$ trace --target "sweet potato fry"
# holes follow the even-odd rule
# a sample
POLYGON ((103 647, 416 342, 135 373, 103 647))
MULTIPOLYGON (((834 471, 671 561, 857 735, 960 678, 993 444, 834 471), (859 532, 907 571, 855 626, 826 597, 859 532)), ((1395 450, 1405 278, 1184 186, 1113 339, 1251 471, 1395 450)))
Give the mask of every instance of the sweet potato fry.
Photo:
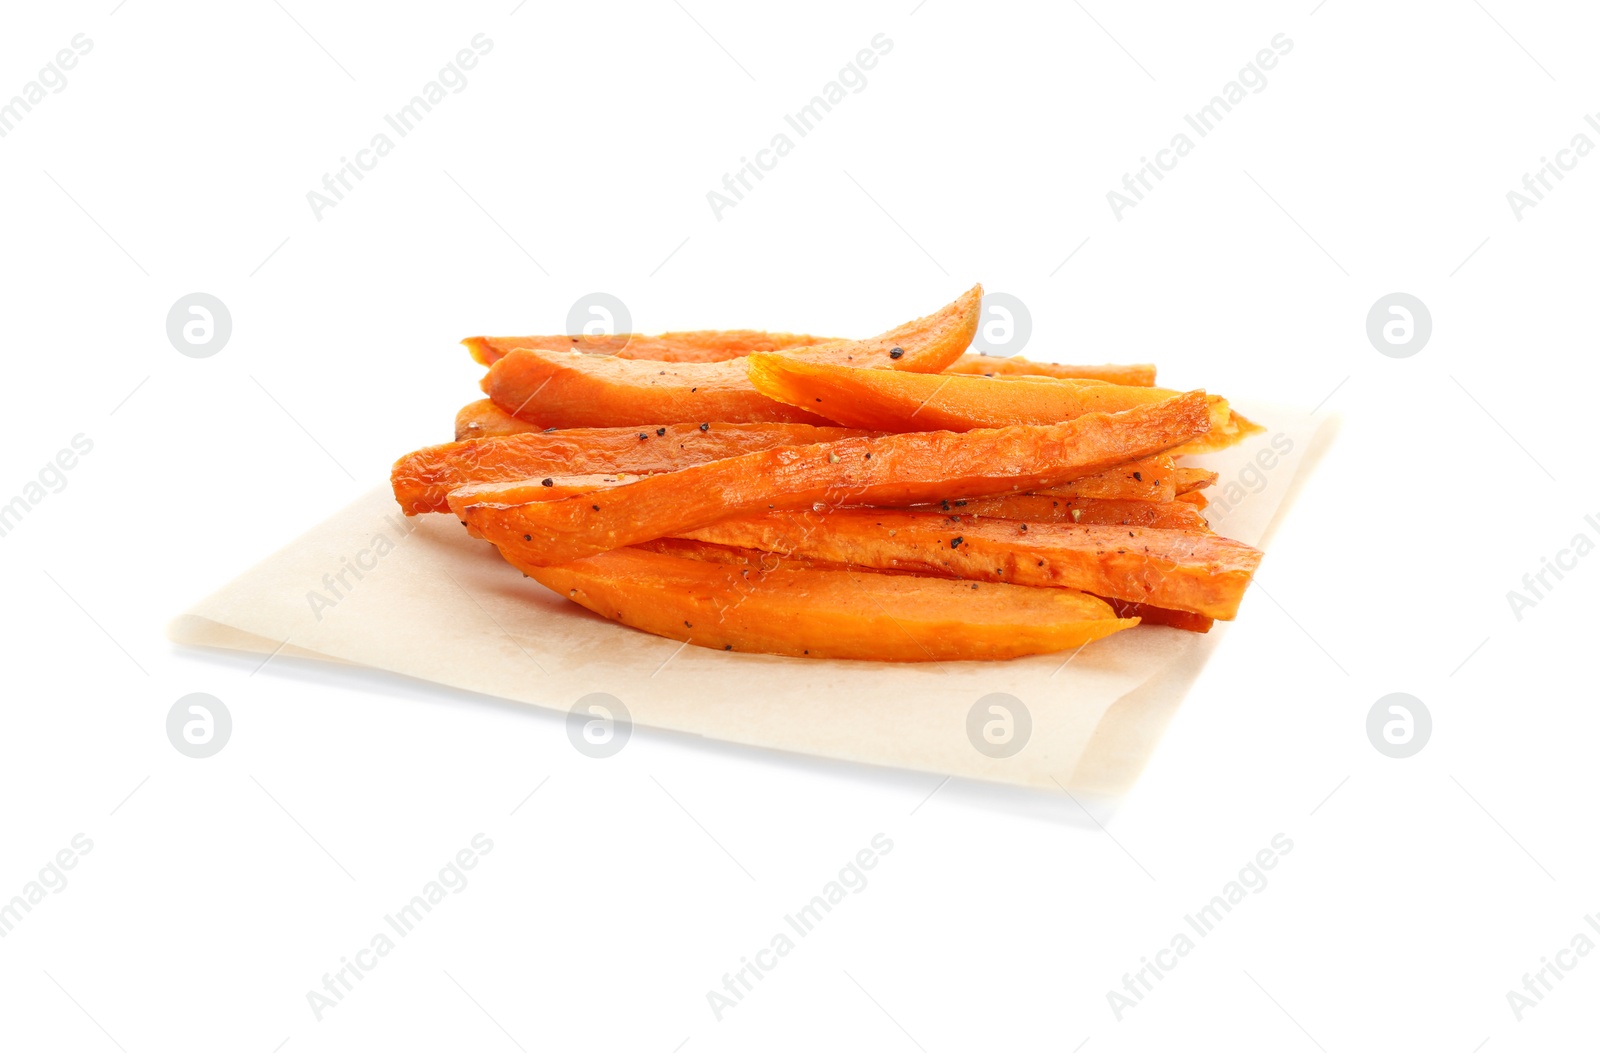
MULTIPOLYGON (((1130 462, 1107 471, 1084 477, 1059 486, 1039 489, 1030 493, 978 499, 989 503, 1035 497, 1046 499, 1046 504, 1064 509, 1061 513, 1046 518, 1065 519, 1065 510, 1086 499, 1113 500, 1163 503, 1175 500, 1177 471, 1170 455, 1157 455, 1130 462)), ((941 497, 942 511, 962 511, 959 506, 969 504, 966 500, 951 501, 941 497)), ((1027 516, 1005 515, 1002 518, 1028 518, 1027 516)), ((969 514, 992 514, 974 512, 969 514)))
POLYGON ((638 421, 690 422, 721 421, 732 423, 769 422, 828 424, 831 420, 811 412, 771 400, 749 385, 743 358, 713 363, 666 363, 516 348, 494 364, 483 379, 482 388, 503 411, 546 427, 615 427, 638 421))
POLYGON ((1163 454, 1128 463, 1098 474, 1082 478, 1065 485, 1035 492, 1050 496, 1156 502, 1168 502, 1176 497, 1178 471, 1171 455, 1163 454))
POLYGON ((1176 468, 1173 474, 1173 480, 1176 492, 1174 496, 1179 496, 1197 491, 1214 485, 1218 478, 1218 472, 1195 468, 1176 468))
POLYGON ((630 550, 662 553, 688 559, 698 559, 734 565, 753 570, 771 570, 781 566, 814 569, 847 570, 846 566, 794 556, 784 557, 772 552, 713 544, 686 538, 660 538, 629 547, 630 550))
MULTIPOLYGON (((750 382, 763 394, 794 407, 802 406, 844 425, 883 431, 948 430, 960 431, 1023 424, 1052 424, 1092 412, 1116 412, 1169 399, 1179 393, 1169 389, 1111 384, 1098 381, 1018 376, 1001 382, 991 378, 946 373, 938 375, 863 369, 783 354, 755 354, 748 357, 750 382)), ((1226 429, 1231 421, 1226 401, 1212 395, 1210 401, 1214 427, 1226 429)))
POLYGON ((1068 589, 1033 589, 1003 584, 972 585, 954 580, 860 571, 780 567, 766 571, 708 559, 692 559, 626 547, 558 566, 540 566, 541 555, 519 537, 498 545, 506 559, 540 584, 602 616, 657 635, 713 649, 798 656, 904 662, 1005 658, 1067 650, 1137 624, 1137 618, 1117 619, 1105 601, 1068 589))
POLYGON ((1186 502, 1176 501, 1161 503, 1142 500, 1082 500, 1069 511, 1071 522, 1088 525, 1127 526, 1210 533, 1209 524, 1198 508, 1186 502))
MULTIPOLYGON (((493 364, 481 382, 484 391, 503 411, 549 428, 625 426, 639 422, 775 422, 830 423, 809 409, 776 402, 757 391, 749 380, 745 357, 716 362, 671 363, 515 348, 493 364)), ((969 345, 976 328, 982 287, 976 287, 942 310, 865 341, 827 344, 781 352, 814 361, 898 371, 943 369, 969 345)))
POLYGON ((463 507, 463 518, 495 544, 526 535, 537 540, 526 558, 555 565, 654 538, 677 535, 739 512, 829 504, 907 505, 921 501, 967 498, 1057 485, 1177 446, 1210 427, 1205 393, 1198 391, 1117 414, 1089 414, 1061 425, 1015 427, 964 433, 930 432, 843 439, 801 447, 782 447, 692 466, 614 488, 595 500, 593 495, 508 507, 486 503, 463 507))
POLYGON ((944 501, 937 504, 920 504, 909 506, 912 511, 939 511, 946 515, 965 514, 991 518, 1033 522, 1076 522, 1072 513, 1084 504, 1091 503, 1090 499, 1029 493, 1018 493, 974 498, 958 501, 944 501))
POLYGON ((880 509, 838 509, 830 511, 774 511, 731 517, 685 533, 690 539, 875 569, 900 570, 1030 586, 1066 586, 1109 598, 1192 612, 1212 618, 1231 619, 1262 555, 1257 549, 1212 534, 1136 527, 1024 523, 920 511, 880 509))
POLYGON ((1145 604, 1114 600, 1109 600, 1110 604, 1119 617, 1138 617, 1141 624, 1167 626, 1201 634, 1208 633, 1214 624, 1215 619, 1189 612, 1166 609, 1145 604))
POLYGON ((478 363, 489 366, 515 348, 608 355, 624 358, 669 362, 715 362, 743 356, 747 354, 842 342, 841 338, 820 337, 807 334, 736 329, 671 332, 654 335, 632 334, 600 335, 553 335, 510 337, 475 336, 461 340, 478 363))
POLYGON ((456 414, 455 437, 457 441, 501 435, 508 435, 537 430, 537 426, 519 419, 505 412, 487 398, 467 404, 456 414))
MULTIPOLYGON (((630 547, 637 550, 667 553, 685 558, 710 560, 755 569, 770 570, 778 567, 850 570, 848 565, 821 561, 794 555, 781 556, 777 553, 720 545, 685 539, 660 539, 630 547)), ((1144 604, 1101 597, 1106 600, 1119 617, 1140 619, 1140 624, 1169 626, 1197 633, 1208 633, 1214 623, 1214 619, 1197 614, 1144 604)), ((911 574, 911 571, 878 569, 877 574, 911 574)))
POLYGON ((1065 365, 1027 360, 1019 356, 1005 357, 993 357, 968 353, 944 370, 948 373, 989 376, 1040 376, 1071 379, 1090 379, 1131 386, 1151 386, 1155 384, 1156 366, 1147 364, 1115 365, 1065 365))
POLYGON ((1082 523, 1092 525, 1139 526, 1209 532, 1209 525, 1196 506, 1185 501, 1157 502, 1134 500, 1101 499, 1033 493, 976 498, 963 502, 947 502, 952 508, 930 505, 912 506, 912 510, 952 512, 989 518, 1048 523, 1082 523))
MULTIPOLYGON (((1044 492, 985 497, 911 506, 905 510, 1034 522, 1134 526, 1207 532, 1211 531, 1198 505, 1182 499, 1169 502, 1090 498, 1072 495, 1068 486, 1044 492)), ((639 475, 598 473, 466 484, 448 492, 449 509, 463 521, 465 508, 477 504, 508 506, 545 501, 614 488, 643 478, 639 475)))
MULTIPOLYGON (((1178 480, 1187 480, 1189 485, 1204 485, 1204 477, 1216 475, 1196 469, 1176 469, 1170 455, 1157 455, 1124 464, 1110 470, 1028 494, 975 499, 984 503, 1032 497, 1045 499, 1063 511, 1047 518, 1067 519, 1067 510, 1087 508, 1095 502, 1108 506, 1169 503, 1176 500, 1178 480)), ((647 469, 630 475, 556 472, 551 477, 483 480, 451 491, 450 504, 490 503, 512 505, 534 500, 549 500, 633 481, 636 476, 666 469, 647 469), (552 478, 548 487, 543 478, 552 478)), ((815 441, 866 433, 840 429, 816 428, 800 425, 791 427, 797 440, 811 436, 815 441)), ((968 500, 944 500, 942 510, 982 514, 991 514, 963 508, 968 500)), ((721 428, 755 429, 760 425, 725 425, 721 428)), ((1164 525, 1154 519, 1142 520, 1140 525, 1164 525)), ((624 441, 635 436, 633 429, 627 429, 624 441)), ((1004 515, 1000 518, 1029 518, 1025 516, 1004 515)), ((940 511, 940 506, 931 504, 926 507, 940 511)))
POLYGON ((860 368, 875 368, 907 372, 937 373, 959 358, 971 343, 977 329, 983 291, 981 285, 975 285, 954 301, 933 314, 912 320, 879 335, 863 340, 792 348, 782 353, 807 361, 828 362, 860 368))
POLYGON ((1221 407, 1226 410, 1226 418, 1218 421, 1216 411, 1217 407, 1213 406, 1213 426, 1207 434, 1172 451, 1174 455, 1198 455, 1220 451, 1237 444, 1250 436, 1265 431, 1264 427, 1251 421, 1234 411, 1224 402, 1221 407))
POLYGON ((523 504, 540 501, 550 501, 611 488, 638 480, 645 476, 625 473, 591 473, 576 475, 559 475, 515 480, 470 483, 451 490, 446 498, 450 509, 459 519, 463 508, 480 503, 523 504))
POLYGON ((448 511, 448 492, 471 483, 541 479, 547 476, 663 472, 774 447, 832 441, 864 434, 846 429, 795 424, 713 424, 705 429, 689 425, 535 432, 470 440, 423 448, 397 460, 390 475, 396 499, 407 514, 448 511))

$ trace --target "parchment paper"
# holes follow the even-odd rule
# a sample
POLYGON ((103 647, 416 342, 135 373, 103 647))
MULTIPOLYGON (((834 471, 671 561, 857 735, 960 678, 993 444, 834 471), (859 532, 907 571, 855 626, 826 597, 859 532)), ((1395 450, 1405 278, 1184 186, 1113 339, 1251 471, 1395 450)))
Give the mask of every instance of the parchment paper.
MULTIPOLYGON (((564 711, 596 691, 620 699, 634 724, 674 729, 732 742, 961 777, 1096 795, 1120 794, 1138 777, 1170 716, 1227 631, 1224 622, 1205 635, 1143 625, 1072 652, 999 662, 881 663, 802 659, 711 651, 656 637, 606 621, 525 579, 485 542, 474 540, 448 514, 404 518, 383 484, 172 621, 168 634, 178 643, 352 663, 564 711), (968 712, 980 698, 998 691, 1017 697, 1029 711, 1032 728, 1021 751, 1008 758, 986 757, 967 737, 968 712)), ((1312 462, 1331 439, 1336 426, 1281 407, 1239 407, 1268 430, 1233 450, 1188 461, 1220 472, 1207 513, 1218 532, 1259 547, 1312 462)))

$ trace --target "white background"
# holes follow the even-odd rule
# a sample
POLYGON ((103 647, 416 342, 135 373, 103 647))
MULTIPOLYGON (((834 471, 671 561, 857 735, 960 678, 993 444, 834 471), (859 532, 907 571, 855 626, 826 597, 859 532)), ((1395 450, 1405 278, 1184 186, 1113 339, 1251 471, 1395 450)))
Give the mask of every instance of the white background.
POLYGON ((1594 243, 1600 160, 1587 158, 1519 221, 1505 196, 1600 110, 1593 13, 1578 5, 1462 1, 1199 5, 875 3, 355 4, 102 0, 13 8, 0 37, 0 98, 18 89, 79 32, 94 49, 0 144, 5 354, 0 501, 11 499, 79 432, 94 448, 0 545, 6 624, 0 898, 14 896, 78 832, 94 842, 69 878, 0 942, 0 1045, 8 1049, 918 1049, 1249 1049, 1548 1050, 1594 1043, 1600 954, 1589 956, 1518 1022, 1506 999, 1596 913, 1593 558, 1516 620, 1505 595, 1600 513, 1593 474, 1594 243), (639 330, 747 326, 864 336, 936 308, 978 279, 1031 305, 1035 358, 1159 362, 1166 382, 1340 414, 1342 435, 1277 533, 1253 592, 1131 795, 1088 816, 1070 799, 939 780, 734 749, 643 730, 612 760, 579 756, 557 714, 307 662, 185 653, 164 640, 165 620, 382 479, 399 453, 446 437, 479 372, 454 341, 472 332, 558 332, 578 295, 603 289, 627 301, 639 330), (470 880, 319 1023, 305 997, 480 830, 495 843, 470 880), (895 847, 854 894, 719 1023, 705 998, 880 831, 895 847), (1295 847, 1251 897, 1119 1023, 1105 998, 1280 831, 1295 847), (494 50, 342 203, 315 220, 305 196, 479 32, 494 50), (1294 49, 1143 203, 1115 220, 1105 196, 1280 32, 1294 49), (894 50, 743 202, 716 219, 705 197, 880 32, 894 50), (180 756, 163 731, 168 708, 193 690, 217 694, 234 714, 232 741, 208 761, 180 756), (1432 741, 1413 759, 1389 760, 1367 742, 1366 711, 1393 690, 1418 695, 1434 714, 1432 741), (164 333, 169 306, 195 290, 227 302, 234 335, 213 359, 180 357, 164 333), (1364 335, 1368 307, 1395 290, 1426 301, 1435 330, 1415 358, 1382 357, 1364 335))

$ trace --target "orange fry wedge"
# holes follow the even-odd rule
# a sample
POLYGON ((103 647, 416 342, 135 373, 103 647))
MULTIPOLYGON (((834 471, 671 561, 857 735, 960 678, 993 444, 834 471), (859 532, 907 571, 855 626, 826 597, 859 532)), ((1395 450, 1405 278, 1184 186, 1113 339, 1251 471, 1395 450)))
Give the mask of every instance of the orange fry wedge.
POLYGON ((1143 501, 1110 499, 1112 500, 1082 500, 1069 511, 1070 522, 1088 525, 1139 527, 1211 533, 1209 524, 1199 509, 1189 502, 1179 501, 1160 503, 1143 501))
POLYGON ((524 504, 533 502, 550 501, 611 488, 636 481, 645 476, 625 473, 591 473, 578 475, 558 475, 514 480, 470 483, 449 491, 447 499, 450 510, 461 519, 463 509, 471 505, 482 503, 524 504))
POLYGON ((1015 427, 964 433, 926 432, 843 439, 800 447, 781 447, 689 467, 616 487, 604 493, 508 507, 486 502, 462 507, 463 519, 495 544, 526 536, 537 540, 528 558, 550 566, 651 539, 681 534, 738 512, 829 505, 863 504, 899 506, 925 501, 965 498, 1058 485, 1169 449, 1203 433, 1210 425, 1205 393, 1197 391, 1118 414, 1088 414, 1061 425, 1015 427))
MULTIPOLYGON (((951 430, 1057 423, 1091 412, 1114 412, 1163 401, 1179 394, 1169 389, 1111 384, 1098 381, 1019 376, 1000 381, 988 377, 945 373, 937 375, 859 369, 846 365, 777 354, 756 354, 748 357, 749 380, 759 392, 792 406, 801 406, 848 426, 884 431, 951 430)), ((1230 419, 1226 400, 1211 396, 1213 429, 1227 429, 1230 419)))
POLYGON ((1139 603, 1111 600, 1112 609, 1121 617, 1138 617, 1141 624, 1167 626, 1201 634, 1208 633, 1214 624, 1214 619, 1189 612, 1172 610, 1139 603))
MULTIPOLYGON (((776 422, 829 423, 809 408, 778 403, 757 391, 750 381, 745 357, 716 362, 660 362, 518 348, 496 361, 482 380, 483 391, 505 412, 549 428, 625 426, 641 421, 672 422, 776 422)), ((975 334, 982 290, 976 287, 941 310, 868 340, 826 344, 782 352, 811 360, 894 371, 923 370, 936 373, 962 354, 975 334)))
MULTIPOLYGON (((847 564, 832 563, 793 555, 781 556, 773 552, 731 547, 685 539, 659 539, 632 547, 633 549, 667 553, 685 558, 712 560, 754 569, 770 570, 778 567, 852 570, 847 564)), ((1119 618, 1139 618, 1140 624, 1168 626, 1198 633, 1208 633, 1214 623, 1214 619, 1197 614, 1128 601, 1106 599, 1119 618)), ((879 570, 875 573, 913 573, 908 571, 879 570)))
MULTIPOLYGON (((1008 495, 1004 498, 985 498, 988 502, 1026 497, 1041 497, 1060 507, 1073 507, 1075 502, 1087 499, 1164 503, 1176 499, 1179 474, 1170 455, 1157 455, 1140 459, 1097 474, 1080 478, 1059 486, 1040 489, 1028 494, 1008 495)), ((962 511, 960 506, 969 502, 941 499, 943 512, 962 511)), ((1024 516, 1006 515, 1002 518, 1028 518, 1024 516)))
POLYGON ((482 399, 468 404, 457 412, 455 424, 455 437, 457 441, 501 435, 508 435, 537 430, 537 426, 519 419, 505 412, 488 399, 482 399))
POLYGON ((496 362, 482 380, 483 391, 505 412, 545 427, 616 427, 643 420, 676 423, 719 421, 734 423, 773 422, 828 424, 829 418, 770 399, 754 389, 747 379, 743 358, 712 363, 669 363, 517 348, 496 362))
POLYGON ((392 468, 391 481, 396 499, 407 514, 448 511, 447 495, 453 490, 472 483, 511 481, 573 475, 667 472, 688 466, 775 447, 837 440, 863 434, 849 429, 792 424, 716 424, 704 428, 683 424, 628 428, 578 429, 489 437, 427 447, 400 458, 392 468))
POLYGON ((1218 472, 1195 468, 1176 468, 1173 474, 1173 480, 1177 496, 1192 493, 1211 486, 1215 484, 1218 478, 1218 472))
POLYGON ((995 377, 1000 376, 1039 376, 1069 379, 1089 379, 1130 386, 1151 386, 1155 384, 1156 366, 1147 364, 1115 365, 1065 365, 1027 360, 1019 356, 994 357, 968 353, 964 355, 944 371, 950 373, 995 377))
POLYGON ((1136 527, 1014 522, 920 511, 880 509, 839 509, 831 511, 774 511, 731 517, 686 533, 690 539, 874 569, 899 570, 1029 586, 1063 586, 1114 599, 1191 612, 1212 618, 1231 619, 1262 555, 1257 549, 1213 534, 1136 527))
POLYGON ((1225 420, 1216 420, 1217 407, 1213 406, 1213 425, 1207 434, 1172 451, 1174 455, 1197 455, 1215 452, 1228 448, 1255 434, 1265 431, 1264 427, 1249 420, 1235 411, 1224 402, 1221 407, 1226 410, 1225 420))
POLYGON ((461 340, 478 363, 489 366, 513 349, 520 348, 564 352, 569 351, 666 362, 717 362, 750 354, 839 342, 843 339, 790 333, 735 329, 671 332, 654 335, 632 334, 600 335, 553 335, 510 337, 475 336, 461 340))
POLYGON ((1165 502, 1087 498, 1075 496, 1052 496, 1047 493, 1030 493, 976 498, 962 502, 947 502, 951 508, 940 505, 911 506, 918 511, 937 511, 1028 522, 1137 526, 1209 532, 1210 526, 1196 505, 1184 500, 1165 502))
POLYGON ((726 562, 624 548, 558 566, 540 566, 532 546, 519 538, 498 543, 503 556, 514 566, 558 594, 598 614, 643 631, 713 649, 795 656, 904 662, 1008 658, 1072 649, 1138 623, 1136 618, 1118 619, 1105 601, 1067 589, 1032 589, 1004 584, 972 585, 954 580, 862 571, 780 567, 765 571, 726 562))
POLYGON ((1076 480, 1063 486, 1037 491, 1045 495, 1133 501, 1166 502, 1176 498, 1178 471, 1170 454, 1162 454, 1132 462, 1095 475, 1076 480))

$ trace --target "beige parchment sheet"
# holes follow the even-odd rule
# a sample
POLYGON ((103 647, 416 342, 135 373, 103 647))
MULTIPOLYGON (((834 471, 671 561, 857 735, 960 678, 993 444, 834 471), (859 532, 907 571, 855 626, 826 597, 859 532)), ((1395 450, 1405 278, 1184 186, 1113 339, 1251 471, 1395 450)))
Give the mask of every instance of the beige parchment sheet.
MULTIPOLYGON (((447 515, 404 518, 385 484, 367 494, 176 618, 167 631, 176 643, 350 663, 567 712, 589 693, 604 692, 621 700, 634 724, 678 730, 724 741, 953 776, 1102 796, 1123 793, 1141 772, 1170 716, 1226 633, 1224 622, 1205 635, 1143 625, 1072 652, 999 662, 883 663, 803 659, 712 651, 653 636, 604 620, 527 580, 447 515), (967 738, 967 715, 979 698, 997 691, 1014 696, 1026 706, 1033 724, 1025 746, 1009 759, 984 756, 967 738)), ((1219 533, 1260 546, 1337 425, 1278 407, 1240 407, 1268 431, 1231 450, 1190 461, 1220 472, 1208 514, 1219 533)))

